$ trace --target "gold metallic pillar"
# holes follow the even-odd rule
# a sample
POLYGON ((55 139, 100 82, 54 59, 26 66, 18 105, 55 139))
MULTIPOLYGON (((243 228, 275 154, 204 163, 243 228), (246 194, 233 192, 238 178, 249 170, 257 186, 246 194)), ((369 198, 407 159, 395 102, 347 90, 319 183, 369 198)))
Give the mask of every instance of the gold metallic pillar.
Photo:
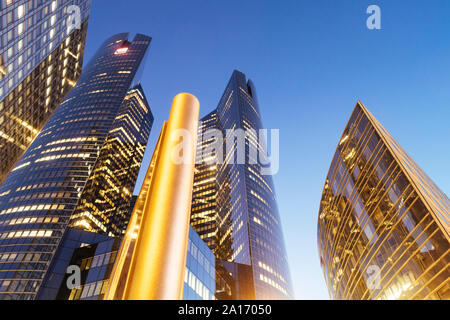
MULTIPOLYGON (((140 194, 137 202, 143 206, 136 239, 134 244, 131 248, 132 254, 130 265, 125 267, 126 273, 120 265, 125 260, 117 258, 106 299, 143 300, 153 300, 182 299, 188 239, 191 201, 192 193, 199 110, 199 101, 192 95, 183 93, 176 96, 173 102, 169 120, 163 131, 157 153, 153 170, 148 169, 146 180, 150 182, 149 191, 140 194), (122 281, 114 278, 121 275, 126 277, 123 294, 116 295, 113 291, 115 286, 122 281)), ((140 213, 135 209, 132 216, 140 213)), ((124 253, 119 251, 119 256, 123 257, 124 253)), ((131 232, 128 227, 127 233, 131 232)))
POLYGON ((133 209, 127 229, 118 252, 110 278, 109 282, 108 289, 104 296, 104 300, 122 300, 133 253, 144 209, 151 183, 156 162, 167 124, 166 120, 163 125, 149 165, 137 200, 133 209))

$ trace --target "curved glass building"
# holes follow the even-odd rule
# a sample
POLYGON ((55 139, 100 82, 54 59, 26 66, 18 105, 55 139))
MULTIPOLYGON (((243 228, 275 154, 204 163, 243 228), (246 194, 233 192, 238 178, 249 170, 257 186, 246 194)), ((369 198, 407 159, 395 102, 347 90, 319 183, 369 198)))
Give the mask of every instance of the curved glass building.
POLYGON ((106 40, 83 70, 81 78, 47 123, 6 179, 0 189, 0 299, 34 299, 85 186, 117 117, 124 99, 136 80, 136 76, 152 39, 139 33, 131 42, 127 33, 116 35, 106 40))
POLYGON ((318 222, 318 245, 321 264, 331 299, 450 299, 450 222, 450 200, 431 180, 362 104, 358 102, 340 140, 326 179, 320 206, 318 222))

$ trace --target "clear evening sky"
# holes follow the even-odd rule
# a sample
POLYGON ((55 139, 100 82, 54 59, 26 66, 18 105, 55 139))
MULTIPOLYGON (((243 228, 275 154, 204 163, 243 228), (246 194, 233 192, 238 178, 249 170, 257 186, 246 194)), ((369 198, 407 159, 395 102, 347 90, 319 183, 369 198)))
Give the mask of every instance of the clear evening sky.
POLYGON ((201 116, 215 108, 233 70, 239 69, 255 82, 265 128, 280 128, 280 171, 274 178, 296 299, 329 299, 319 262, 316 237, 318 208, 325 178, 338 141, 357 100, 360 99, 444 192, 450 195, 450 125, 450 0, 421 1, 305 0, 158 0, 93 0, 86 52, 86 62, 106 38, 118 32, 144 33, 153 37, 142 82, 155 117, 155 121, 138 184, 141 183, 163 121, 168 118, 172 98, 179 92, 189 92, 197 96, 201 104, 201 116), (368 30, 366 26, 366 8, 373 3, 381 8, 381 30, 368 30))

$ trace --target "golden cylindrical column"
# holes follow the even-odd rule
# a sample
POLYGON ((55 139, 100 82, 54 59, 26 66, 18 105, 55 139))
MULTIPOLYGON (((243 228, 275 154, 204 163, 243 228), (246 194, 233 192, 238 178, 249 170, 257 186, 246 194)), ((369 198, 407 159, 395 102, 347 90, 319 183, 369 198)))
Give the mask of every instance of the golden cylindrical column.
POLYGON ((123 299, 128 300, 153 300, 182 299, 187 250, 193 181, 199 111, 199 103, 195 96, 185 93, 181 93, 174 98, 170 115, 152 175, 151 184, 143 212, 124 292, 123 299))
POLYGON ((119 249, 109 281, 108 289, 103 298, 105 300, 122 300, 127 280, 138 233, 144 210, 148 197, 154 170, 163 138, 165 133, 167 122, 165 121, 163 125, 149 165, 137 200, 133 209, 127 228, 126 232, 123 237, 121 245, 119 249))

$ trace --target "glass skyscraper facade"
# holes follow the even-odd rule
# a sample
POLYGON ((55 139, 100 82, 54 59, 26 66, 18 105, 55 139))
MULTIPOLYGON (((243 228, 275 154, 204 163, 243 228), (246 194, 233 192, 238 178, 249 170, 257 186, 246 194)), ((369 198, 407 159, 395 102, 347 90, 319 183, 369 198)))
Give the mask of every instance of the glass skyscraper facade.
POLYGON ((85 68, 79 81, 36 138, 0 188, 0 299, 34 299, 45 274, 87 182, 120 110, 124 99, 137 80, 136 76, 150 44, 151 38, 137 33, 133 40, 128 40, 128 33, 113 36, 104 42, 85 68))
POLYGON ((217 108, 203 118, 199 130, 199 141, 197 149, 197 160, 194 181, 191 224, 214 251, 216 259, 250 266, 252 277, 247 278, 254 289, 254 299, 289 299, 293 297, 289 270, 279 214, 271 175, 261 175, 263 165, 259 158, 254 160, 249 148, 250 144, 260 151, 267 152, 254 133, 263 128, 255 88, 252 82, 247 80, 244 74, 238 71, 234 71, 217 108), (238 130, 245 132, 245 162, 240 164, 235 158, 239 153, 239 141, 235 140, 238 130), (217 144, 222 142, 214 137, 219 133, 224 137, 223 141, 229 148, 217 144), (218 150, 227 150, 221 154, 210 148, 215 144, 218 150), (202 153, 201 159, 206 161, 197 161, 202 153), (210 162, 214 157, 216 161, 210 162), (211 134, 211 130, 217 131, 211 134))
POLYGON ((450 200, 432 181, 382 126, 362 103, 358 102, 340 140, 326 179, 320 206, 318 225, 318 244, 321 264, 331 299, 450 299, 450 261, 449 222, 450 200))
POLYGON ((138 85, 129 90, 121 106, 91 174, 87 182, 70 222, 70 226, 94 232, 117 236, 121 235, 125 232, 130 216, 130 202, 140 168, 153 122, 154 119, 142 87, 138 85))
POLYGON ((0 185, 58 106, 59 106, 80 77, 83 59, 91 0, 0 0, 0 185), (73 23, 79 18, 79 26, 73 23), (77 18, 72 14, 79 14, 77 18))
MULTIPOLYGON (((212 251, 216 249, 218 233, 218 218, 216 196, 217 198, 217 165, 210 165, 201 161, 204 152, 206 152, 208 147, 215 143, 214 138, 210 137, 203 140, 198 140, 196 159, 191 210, 191 224, 201 236, 203 240, 209 247, 212 251)), ((214 111, 202 118, 199 124, 198 132, 199 136, 204 136, 210 130, 217 130, 218 124, 217 113, 214 111)))
POLYGON ((191 226, 189 230, 189 235, 187 255, 185 275, 183 297, 186 300, 215 300, 215 256, 205 243, 191 226))

